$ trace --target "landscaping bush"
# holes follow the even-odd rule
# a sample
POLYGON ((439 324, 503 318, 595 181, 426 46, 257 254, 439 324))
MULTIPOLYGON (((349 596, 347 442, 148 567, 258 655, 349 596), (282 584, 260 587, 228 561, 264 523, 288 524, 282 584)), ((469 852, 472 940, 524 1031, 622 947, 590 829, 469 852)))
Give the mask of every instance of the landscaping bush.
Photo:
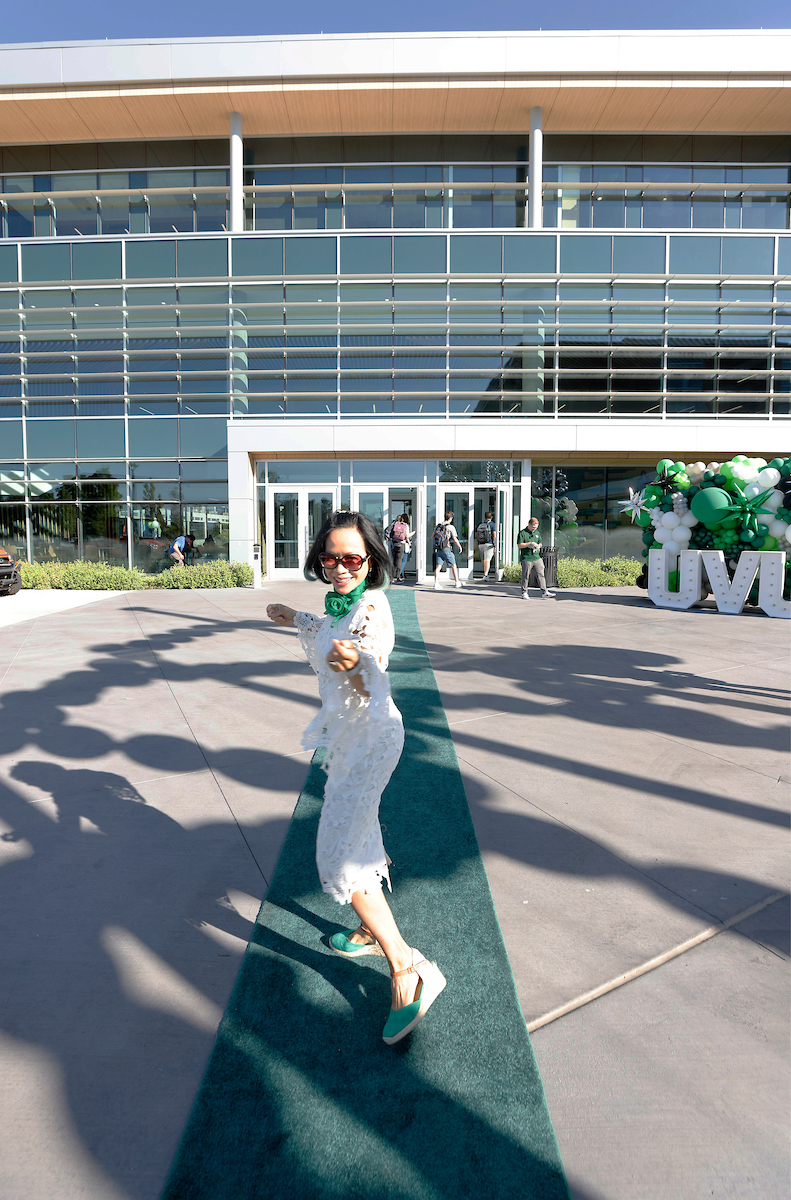
MULTIPOLYGON (((618 587, 634 585, 643 565, 639 561, 620 556, 607 559, 586 560, 573 557, 559 557, 557 568, 557 586, 562 588, 585 587, 618 587)), ((502 577, 507 581, 517 583, 521 582, 521 565, 512 563, 505 566, 502 577)))
POLYGON ((248 564, 219 561, 199 563, 181 568, 174 568, 157 575, 148 575, 138 570, 100 563, 77 561, 63 563, 21 564, 22 589, 95 590, 128 590, 225 588, 250 586, 253 582, 253 570, 248 564))
POLYGON ((170 589, 225 588, 251 586, 253 582, 253 572, 252 567, 244 563, 221 561, 201 562, 180 568, 169 569, 154 577, 152 587, 170 589))
POLYGON ((23 589, 92 590, 141 590, 150 587, 149 577, 137 570, 119 566, 75 560, 77 561, 36 564, 20 563, 23 589))

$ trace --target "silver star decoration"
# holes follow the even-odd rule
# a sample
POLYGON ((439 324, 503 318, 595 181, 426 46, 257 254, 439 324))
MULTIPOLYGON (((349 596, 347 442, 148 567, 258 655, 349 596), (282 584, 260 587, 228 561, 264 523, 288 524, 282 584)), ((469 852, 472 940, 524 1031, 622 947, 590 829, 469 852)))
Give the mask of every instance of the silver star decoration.
POLYGON ((631 521, 633 524, 639 512, 645 508, 644 495, 644 491, 635 492, 630 486, 629 491, 629 499, 618 502, 624 513, 629 513, 631 521))

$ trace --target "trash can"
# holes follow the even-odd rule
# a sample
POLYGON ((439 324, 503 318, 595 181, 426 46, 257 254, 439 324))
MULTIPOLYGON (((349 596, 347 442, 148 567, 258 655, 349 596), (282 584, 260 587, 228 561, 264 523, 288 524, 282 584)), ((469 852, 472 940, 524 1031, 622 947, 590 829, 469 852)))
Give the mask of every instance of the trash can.
POLYGON ((540 555, 544 565, 547 589, 557 586, 557 568, 558 552, 556 548, 548 548, 542 547, 540 551, 540 555))

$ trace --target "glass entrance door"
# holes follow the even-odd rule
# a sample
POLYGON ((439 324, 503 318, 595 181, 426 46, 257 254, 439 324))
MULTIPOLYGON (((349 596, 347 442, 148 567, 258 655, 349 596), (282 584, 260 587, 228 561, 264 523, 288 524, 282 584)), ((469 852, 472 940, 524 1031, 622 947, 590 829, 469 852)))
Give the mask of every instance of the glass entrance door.
POLYGON ((509 512, 510 488, 495 484, 482 487, 475 487, 472 526, 473 577, 481 578, 483 574, 483 566, 475 533, 480 523, 484 521, 486 512, 491 512, 496 528, 494 561, 490 570, 490 578, 495 577, 500 578, 503 566, 509 560, 507 556, 507 537, 509 525, 509 512))
POLYGON ((389 503, 388 524, 392 523, 400 516, 405 514, 408 526, 415 534, 411 541, 411 548, 409 554, 405 556, 402 566, 405 579, 416 579, 419 573, 418 556, 418 548, 421 544, 421 536, 422 524, 419 519, 417 495, 419 490, 415 488, 389 487, 389 503))
POLYGON ((301 486, 286 490, 268 489, 270 510, 267 514, 266 526, 274 532, 267 542, 267 576, 280 578, 301 578, 309 549, 324 522, 338 504, 337 488, 330 487, 320 490, 301 486))

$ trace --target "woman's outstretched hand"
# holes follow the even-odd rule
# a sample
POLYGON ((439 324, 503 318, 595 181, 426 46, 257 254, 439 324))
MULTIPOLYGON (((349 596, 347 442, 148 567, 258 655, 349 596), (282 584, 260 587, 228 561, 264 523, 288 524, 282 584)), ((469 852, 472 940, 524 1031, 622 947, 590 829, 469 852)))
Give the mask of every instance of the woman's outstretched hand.
POLYGON ((267 614, 269 618, 277 624, 283 626, 289 626, 294 624, 294 619, 296 614, 295 610, 284 605, 275 603, 267 606, 267 614))
POLYGON ((327 663, 334 672, 346 672, 354 670, 359 662, 359 654, 351 641, 341 641, 333 639, 333 648, 327 656, 327 663))

